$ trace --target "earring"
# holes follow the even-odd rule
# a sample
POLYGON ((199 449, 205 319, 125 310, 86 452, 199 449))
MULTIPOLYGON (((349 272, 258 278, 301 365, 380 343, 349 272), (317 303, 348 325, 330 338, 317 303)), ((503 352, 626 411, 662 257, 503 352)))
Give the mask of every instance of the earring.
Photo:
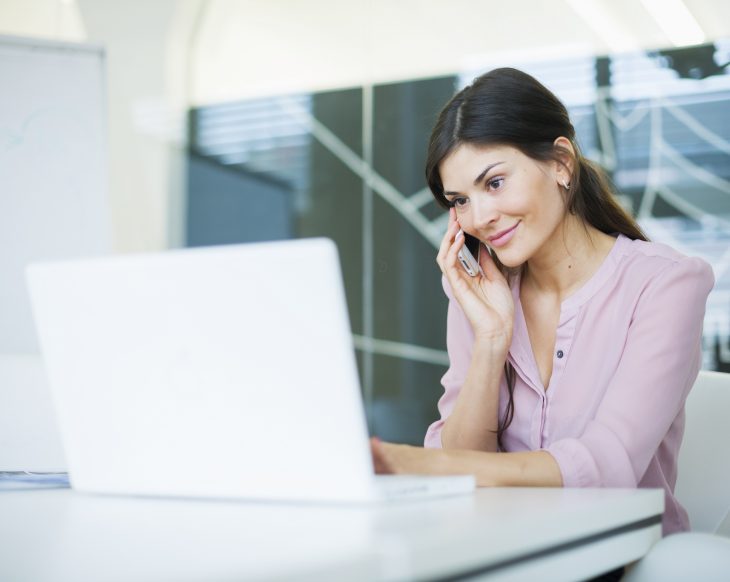
POLYGON ((570 188, 570 183, 568 180, 564 180, 562 184, 563 187, 567 190, 571 189, 570 188))

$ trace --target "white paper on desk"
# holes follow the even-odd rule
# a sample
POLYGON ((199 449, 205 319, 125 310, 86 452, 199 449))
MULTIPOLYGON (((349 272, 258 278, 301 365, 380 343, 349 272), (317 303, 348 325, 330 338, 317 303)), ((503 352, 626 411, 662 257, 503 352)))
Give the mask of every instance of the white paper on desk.
POLYGON ((0 491, 7 490, 20 490, 44 488, 67 488, 70 486, 68 474, 64 472, 36 473, 21 471, 6 472, 0 471, 0 491))

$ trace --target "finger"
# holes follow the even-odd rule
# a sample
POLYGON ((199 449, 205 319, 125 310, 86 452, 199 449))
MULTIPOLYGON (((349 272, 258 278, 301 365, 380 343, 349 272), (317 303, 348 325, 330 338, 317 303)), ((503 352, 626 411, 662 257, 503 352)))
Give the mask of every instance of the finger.
POLYGON ((452 284, 454 283, 454 277, 459 278, 463 269, 458 258, 458 254, 465 244, 465 237, 462 231, 459 231, 455 236, 453 242, 446 253, 444 260, 444 272, 447 276, 452 284))
POLYGON ((481 247, 479 249, 479 265, 482 269, 482 271, 487 278, 492 282, 499 273, 499 269, 494 261, 490 252, 486 245, 482 243, 481 247))
POLYGON ((393 472, 392 469, 387 461, 381 441, 376 437, 372 437, 370 440, 370 444, 374 470, 376 474, 388 474, 393 472))
POLYGON ((447 254, 454 241, 455 236, 460 228, 455 218, 455 213, 453 207, 449 212, 449 225, 440 245, 436 260, 443 273, 445 269, 444 263, 447 254))

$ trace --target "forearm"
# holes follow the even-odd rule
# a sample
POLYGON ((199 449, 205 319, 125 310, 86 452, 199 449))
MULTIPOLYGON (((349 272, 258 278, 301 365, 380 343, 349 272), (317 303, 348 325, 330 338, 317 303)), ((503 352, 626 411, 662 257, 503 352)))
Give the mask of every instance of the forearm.
POLYGON ((473 350, 471 363, 453 410, 444 423, 441 433, 441 441, 443 449, 464 449, 497 452, 497 437, 499 401, 499 388, 507 353, 505 349, 496 346, 491 342, 484 344, 475 343, 473 350))
POLYGON ((442 468, 439 472, 445 474, 474 474, 479 487, 496 486, 528 486, 563 487, 561 471, 554 457, 546 451, 533 451, 510 453, 497 453, 463 450, 443 451, 442 468))
POLYGON ((509 453, 483 452, 484 451, 431 449, 380 442, 375 439, 371 444, 376 472, 383 473, 446 475, 471 474, 475 476, 479 487, 507 486, 563 487, 563 482, 560 468, 554 457, 546 451, 532 451, 509 453))

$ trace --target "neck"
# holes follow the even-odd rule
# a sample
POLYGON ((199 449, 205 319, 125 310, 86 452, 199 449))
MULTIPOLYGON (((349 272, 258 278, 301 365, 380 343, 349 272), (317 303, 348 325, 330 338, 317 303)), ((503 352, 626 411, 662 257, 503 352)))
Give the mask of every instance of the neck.
POLYGON ((531 288, 540 293, 554 296, 561 301, 583 285, 597 270, 615 243, 615 239, 589 225, 585 225, 575 216, 569 214, 547 243, 527 263, 523 278, 531 288))

